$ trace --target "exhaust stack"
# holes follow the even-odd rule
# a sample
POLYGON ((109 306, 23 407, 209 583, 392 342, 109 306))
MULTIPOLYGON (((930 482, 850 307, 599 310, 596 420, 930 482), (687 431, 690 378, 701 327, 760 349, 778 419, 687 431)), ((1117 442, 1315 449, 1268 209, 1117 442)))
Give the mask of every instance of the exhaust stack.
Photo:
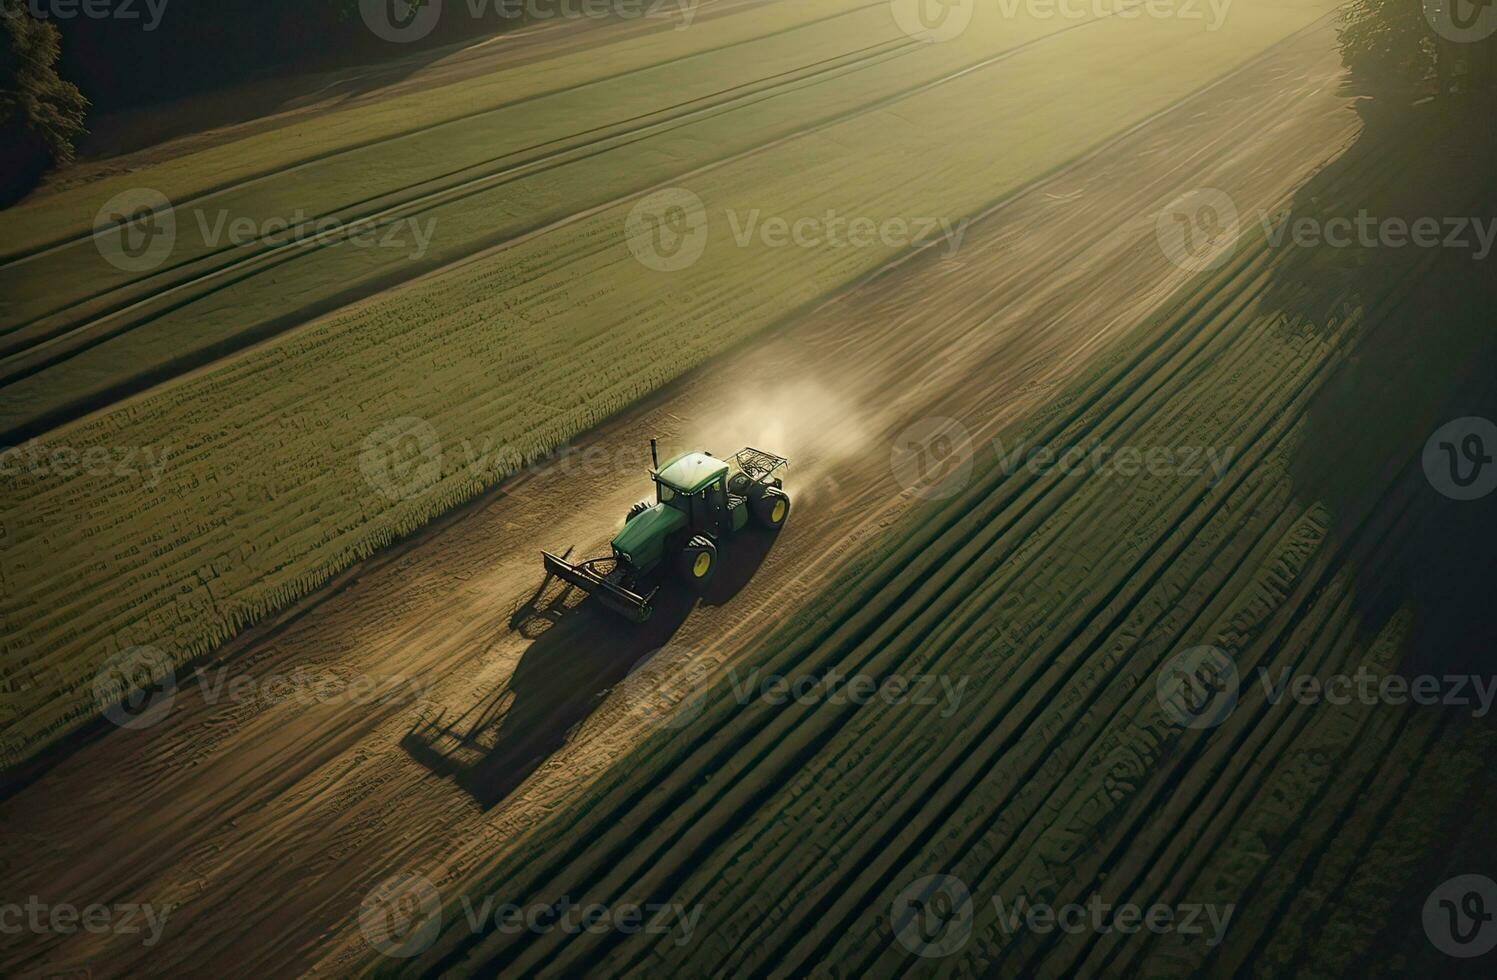
POLYGON ((650 446, 652 465, 653 469, 659 469, 657 450, 657 440, 654 438, 650 438, 650 446))

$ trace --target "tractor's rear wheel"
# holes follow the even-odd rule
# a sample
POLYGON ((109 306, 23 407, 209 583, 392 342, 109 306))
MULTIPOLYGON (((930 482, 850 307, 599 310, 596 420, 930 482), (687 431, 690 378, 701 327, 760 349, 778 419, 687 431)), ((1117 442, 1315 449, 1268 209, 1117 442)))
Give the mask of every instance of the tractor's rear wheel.
POLYGON ((717 549, 711 540, 703 536, 694 536, 681 551, 678 560, 678 569, 683 578, 698 592, 704 590, 717 571, 718 561, 717 549))
POLYGON ((759 525, 772 530, 780 528, 788 517, 790 509, 790 498, 784 491, 772 486, 764 489, 762 493, 750 499, 751 514, 759 525))

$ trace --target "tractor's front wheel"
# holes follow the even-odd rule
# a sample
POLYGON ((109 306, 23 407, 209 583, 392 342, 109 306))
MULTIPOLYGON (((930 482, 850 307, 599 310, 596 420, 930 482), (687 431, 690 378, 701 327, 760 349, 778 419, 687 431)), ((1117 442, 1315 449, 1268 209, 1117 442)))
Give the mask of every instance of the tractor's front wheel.
POLYGON ((718 561, 717 549, 711 540, 703 536, 694 536, 681 551, 678 560, 678 569, 683 578, 697 591, 703 591, 717 571, 718 561))
POLYGON ((790 497, 782 490, 773 486, 765 488, 761 494, 751 499, 750 504, 752 515, 761 526, 772 530, 780 528, 787 518, 790 510, 790 497))

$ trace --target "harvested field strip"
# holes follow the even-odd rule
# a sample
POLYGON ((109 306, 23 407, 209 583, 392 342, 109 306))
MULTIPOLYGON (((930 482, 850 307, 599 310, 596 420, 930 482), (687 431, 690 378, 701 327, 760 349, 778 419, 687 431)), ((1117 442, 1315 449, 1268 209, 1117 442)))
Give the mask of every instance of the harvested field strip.
MULTIPOLYGON (((715 169, 696 186, 709 218, 706 252, 698 263, 675 274, 655 273, 639 264, 623 232, 628 204, 601 206, 572 221, 568 191, 586 174, 679 173, 684 161, 639 144, 614 172, 576 170, 536 177, 504 213, 525 214, 543 197, 567 223, 287 334, 56 431, 47 442, 131 453, 136 477, 18 473, 7 491, 7 620, 28 625, 9 637, 9 671, 30 685, 9 707, 7 758, 19 758, 96 710, 86 688, 102 662, 119 648, 150 643, 181 664, 325 582, 333 575, 702 362, 901 254, 900 247, 798 249, 736 243, 731 215, 857 215, 880 219, 968 215, 1096 145, 1097 133, 1139 122, 1201 81, 1183 70, 1215 71, 1289 28, 1247 9, 1236 21, 1242 33, 1204 43, 1185 30, 1160 35, 1146 22, 1117 22, 1068 33, 1062 68, 1046 50, 1027 51, 931 90, 715 169), (407 494, 369 478, 360 459, 384 425, 399 419, 427 424, 440 473, 407 494), (1086 119, 1033 98, 1036 78, 1060 92, 1079 84, 1100 65, 1138 83, 1090 100, 1086 119), (1182 74, 1160 82, 1137 55, 1142 48, 1176 50, 1182 74), (1006 120, 1001 151, 967 136, 973 116, 1006 120), (953 147, 935 167, 924 150, 933 133, 953 147)), ((172 363, 188 334, 239 321, 245 296, 224 289, 198 303, 6 388, 6 407, 20 417, 58 394, 59 369, 105 391, 123 364, 172 363)), ((261 300, 285 308, 305 298, 287 282, 260 276, 261 300)), ((452 221, 485 222, 469 203, 450 205, 452 221)), ((694 125, 734 127, 734 114, 694 125)))
MULTIPOLYGON (((1230 446, 1232 463, 1219 477, 1141 474, 1134 483, 986 470, 981 482, 851 569, 818 616, 798 620, 740 672, 962 677, 970 692, 948 716, 918 706, 736 703, 728 682, 712 688, 696 721, 657 736, 470 891, 527 903, 675 902, 704 910, 692 945, 653 935, 469 934, 462 915, 412 972, 439 970, 800 973, 832 961, 876 976, 927 966, 891 936, 889 908, 905 886, 929 873, 958 875, 979 902, 971 943, 938 963, 943 973, 1059 971, 1167 974, 1256 969, 1250 956, 1306 879, 1331 874, 1327 898, 1353 891, 1352 868, 1386 877, 1372 894, 1390 896, 1409 872, 1395 854, 1376 856, 1371 828, 1459 816, 1460 778, 1418 793, 1419 759, 1492 739, 1444 711, 1272 704, 1257 689, 1257 668, 1312 673, 1397 665, 1407 645, 1399 616, 1368 622, 1368 601, 1397 578, 1405 552, 1420 540, 1431 492, 1414 464, 1420 446, 1402 433, 1428 429, 1452 365, 1464 377, 1491 363, 1491 337, 1479 317, 1453 323, 1404 395, 1421 418, 1395 428, 1399 442, 1353 502, 1306 494, 1304 467, 1333 474, 1352 465, 1360 404, 1335 403, 1336 382, 1418 322, 1429 276, 1470 274, 1449 256, 1419 256, 1396 275, 1346 276, 1343 296, 1320 297, 1335 319, 1308 320, 1285 301, 1300 257, 1249 235, 1225 270, 1199 278, 1138 341, 1031 428, 1036 445, 1230 446), (1240 929, 1218 948, 1193 938, 1008 934, 987 906, 990 897, 1084 903, 1093 894, 1109 901, 1235 901, 1240 929), (1244 678, 1237 710, 1212 733, 1179 728, 1163 714, 1153 680, 1173 653, 1208 643, 1228 652, 1244 678), (1259 840, 1300 841, 1270 861, 1259 840)), ((1318 184, 1316 202, 1330 214, 1395 195, 1418 154, 1453 133, 1437 122, 1391 149, 1361 149, 1318 184)), ((1331 904, 1345 926, 1337 955, 1354 960, 1376 940, 1373 914, 1358 922, 1331 904)), ((1278 937, 1284 962, 1313 953, 1308 931, 1298 943, 1278 937)), ((1450 188, 1439 213, 1461 213, 1470 182, 1450 188)), ((1314 261, 1357 263, 1358 256, 1315 256, 1314 261)), ((1447 777, 1475 756, 1462 748, 1447 777)))

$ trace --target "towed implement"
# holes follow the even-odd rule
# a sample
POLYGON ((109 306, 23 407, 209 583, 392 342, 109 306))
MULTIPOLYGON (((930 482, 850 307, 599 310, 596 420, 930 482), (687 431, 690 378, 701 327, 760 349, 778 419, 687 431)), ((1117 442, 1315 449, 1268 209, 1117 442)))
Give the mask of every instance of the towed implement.
POLYGON ((604 606, 637 622, 644 622, 652 612, 651 602, 663 573, 672 570, 695 591, 702 591, 715 575, 719 561, 718 542, 744 529, 750 523, 772 530, 780 528, 788 517, 790 500, 777 473, 789 464, 785 458, 749 447, 733 455, 731 463, 704 452, 687 452, 659 466, 655 440, 651 440, 652 479, 655 485, 655 499, 641 501, 630 508, 623 527, 612 540, 610 555, 572 563, 566 557, 543 552, 545 572, 591 594, 604 606))

